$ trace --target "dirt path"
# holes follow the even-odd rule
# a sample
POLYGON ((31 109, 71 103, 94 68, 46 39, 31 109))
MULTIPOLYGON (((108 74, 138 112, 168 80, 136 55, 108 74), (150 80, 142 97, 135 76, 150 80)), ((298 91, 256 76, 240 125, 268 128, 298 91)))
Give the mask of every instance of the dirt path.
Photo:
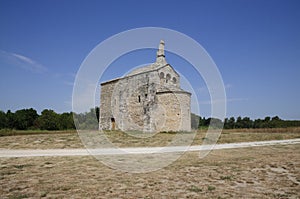
POLYGON ((300 144, 300 139, 291 139, 287 140, 283 140, 263 141, 253 142, 231 143, 227 144, 205 145, 195 146, 161 147, 146 147, 124 148, 117 148, 95 149, 90 150, 84 149, 52 149, 36 150, 32 149, 24 150, 20 150, 0 149, 0 157, 30 157, 53 156, 86 156, 91 154, 96 155, 114 155, 137 154, 160 153, 180 152, 187 151, 204 151, 212 149, 212 150, 225 149, 231 149, 240 148, 253 147, 277 145, 300 144))

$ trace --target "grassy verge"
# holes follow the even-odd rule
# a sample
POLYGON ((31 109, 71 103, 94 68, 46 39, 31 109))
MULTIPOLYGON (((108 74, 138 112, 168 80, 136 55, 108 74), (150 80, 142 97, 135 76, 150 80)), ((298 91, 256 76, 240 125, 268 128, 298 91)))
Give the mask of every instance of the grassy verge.
MULTIPOLYGON (((19 149, 38 149, 61 148, 83 148, 84 146, 75 130, 68 131, 11 131, 3 132, 2 137, 0 137, 0 148, 19 149)), ((200 130, 194 133, 182 132, 177 133, 171 132, 165 132, 154 134, 147 134, 147 137, 144 133, 134 132, 126 133, 119 131, 108 131, 104 132, 109 141, 116 147, 146 147, 167 146, 171 144, 173 145, 185 145, 189 144, 194 145, 201 145, 206 138, 207 130, 200 130), (178 141, 174 144, 174 139, 178 141)), ((255 129, 223 130, 219 138, 217 143, 228 143, 249 142, 256 141, 279 140, 300 138, 300 128, 287 128, 285 129, 255 129)))
POLYGON ((7 136, 24 135, 29 135, 46 134, 63 134, 76 133, 76 130, 62 130, 58 131, 40 130, 24 130, 6 129, 1 129, 0 132, 0 136, 7 136))

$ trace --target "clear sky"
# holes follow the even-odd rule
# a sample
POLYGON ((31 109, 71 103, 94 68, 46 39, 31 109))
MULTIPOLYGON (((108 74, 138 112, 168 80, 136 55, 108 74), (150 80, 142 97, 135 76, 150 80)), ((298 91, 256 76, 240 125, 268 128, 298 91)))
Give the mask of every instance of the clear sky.
MULTIPOLYGON (((4 111, 33 107, 40 112, 46 108, 53 109, 57 112, 68 112, 72 110, 71 103, 74 78, 82 62, 91 50, 102 41, 115 34, 129 29, 149 26, 169 28, 186 34, 201 44, 217 64, 225 84, 228 101, 227 108, 227 116, 248 116, 253 119, 277 115, 284 119, 300 119, 300 11, 300 1, 296 0, 256 0, 158 1, 112 1, 87 1, 67 0, 32 1, 0 0, 0 109, 4 111)), ((209 117, 209 97, 204 84, 199 86, 196 90, 201 98, 200 107, 202 116, 209 117)), ((140 56, 144 63, 154 62, 156 52, 148 51, 148 56, 140 56)), ((176 68, 177 60, 171 57, 166 59, 176 68)), ((112 73, 107 78, 115 78, 120 75, 112 73)), ((116 61, 116 67, 121 67, 121 63, 116 61)), ((127 59, 126 64, 132 64, 127 59)), ((136 63, 132 60, 133 68, 136 63)))

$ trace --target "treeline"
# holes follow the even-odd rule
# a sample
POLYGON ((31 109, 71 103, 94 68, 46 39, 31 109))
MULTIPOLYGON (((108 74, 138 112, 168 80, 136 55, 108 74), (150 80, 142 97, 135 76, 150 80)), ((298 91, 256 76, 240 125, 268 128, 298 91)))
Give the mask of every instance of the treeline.
POLYGON ((53 110, 47 109, 43 110, 40 115, 33 108, 17 110, 16 112, 11 112, 9 109, 6 113, 0 110, 0 129, 5 129, 28 130, 67 130, 76 129, 75 124, 76 122, 79 128, 84 129, 98 129, 99 111, 99 107, 91 108, 89 112, 77 114, 72 113, 74 112, 57 113, 53 110))
POLYGON ((229 129, 250 128, 280 128, 295 127, 299 127, 300 125, 300 121, 298 120, 283 120, 278 117, 279 116, 270 117, 268 116, 263 119, 257 119, 253 120, 248 117, 240 117, 240 116, 236 118, 233 117, 227 118, 223 121, 219 119, 215 118, 210 118, 200 117, 194 114, 192 114, 192 128, 194 129, 205 128, 209 126, 210 124, 212 127, 219 128, 229 129))
POLYGON ((268 116, 263 119, 258 119, 252 120, 248 117, 237 117, 236 119, 232 117, 228 119, 228 118, 225 119, 224 124, 224 128, 228 129, 241 128, 278 128, 295 127, 299 127, 300 125, 300 121, 298 120, 283 120, 278 117, 279 116, 270 117, 268 116))
MULTIPOLYGON (((77 114, 72 113, 74 112, 60 113, 56 113, 55 111, 48 109, 43 110, 40 115, 33 108, 17 110, 16 112, 11 112, 9 109, 6 113, 0 110, 0 129, 32 130, 62 130, 75 129, 75 123, 77 124, 77 128, 82 129, 98 129, 99 113, 99 107, 91 108, 89 112, 77 114)), ((272 117, 266 117, 263 119, 258 119, 252 120, 248 117, 239 117, 235 118, 233 117, 227 118, 223 121, 219 119, 213 118, 209 118, 201 117, 197 115, 192 113, 191 118, 191 124, 193 129, 206 128, 210 125, 216 128, 234 129, 243 128, 275 128, 298 127, 300 126, 300 121, 296 120, 281 120, 278 116, 272 117)))
POLYGON ((27 130, 60 130, 75 129, 73 118, 73 112, 59 114, 52 110, 46 109, 42 111, 40 115, 32 108, 28 109, 24 109, 18 110, 15 112, 11 112, 9 109, 6 113, 0 110, 0 129, 6 129, 27 130))
POLYGON ((0 129, 5 129, 28 130, 67 130, 76 129, 75 124, 76 123, 78 124, 77 128, 84 129, 98 129, 99 111, 99 107, 91 108, 90 111, 85 113, 75 114, 73 112, 57 113, 53 110, 45 109, 39 114, 33 108, 17 110, 16 112, 11 112, 9 109, 6 113, 0 110, 0 129))

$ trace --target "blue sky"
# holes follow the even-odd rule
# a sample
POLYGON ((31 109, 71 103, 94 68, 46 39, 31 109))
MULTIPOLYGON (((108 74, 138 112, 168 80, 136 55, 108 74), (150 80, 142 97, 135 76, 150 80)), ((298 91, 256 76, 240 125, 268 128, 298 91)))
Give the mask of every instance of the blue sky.
MULTIPOLYGON (((81 64, 90 51, 102 41, 115 34, 129 29, 149 26, 169 28, 186 34, 201 44, 210 55, 217 65, 224 81, 228 100, 227 109, 227 116, 248 116, 254 119, 277 115, 285 119, 300 119, 300 110, 299 106, 300 96, 299 88, 300 84, 300 2, 296 0, 264 0, 242 0, 172 1, 67 1, 32 1, 0 0, 0 109, 4 111, 33 107, 39 111, 49 108, 59 112, 71 111, 72 92, 74 79, 81 64)), ((202 116, 208 117, 210 113, 209 97, 205 84, 197 86, 196 90, 200 97, 200 111, 202 116)), ((116 62, 114 67, 121 67, 125 64, 135 66, 139 63, 149 63, 155 61, 155 51, 146 51, 138 57, 139 61, 127 59, 125 63, 116 62)), ((173 55, 166 58, 175 67, 182 62, 173 55)), ((111 73, 106 78, 118 77, 119 73, 111 73)))

